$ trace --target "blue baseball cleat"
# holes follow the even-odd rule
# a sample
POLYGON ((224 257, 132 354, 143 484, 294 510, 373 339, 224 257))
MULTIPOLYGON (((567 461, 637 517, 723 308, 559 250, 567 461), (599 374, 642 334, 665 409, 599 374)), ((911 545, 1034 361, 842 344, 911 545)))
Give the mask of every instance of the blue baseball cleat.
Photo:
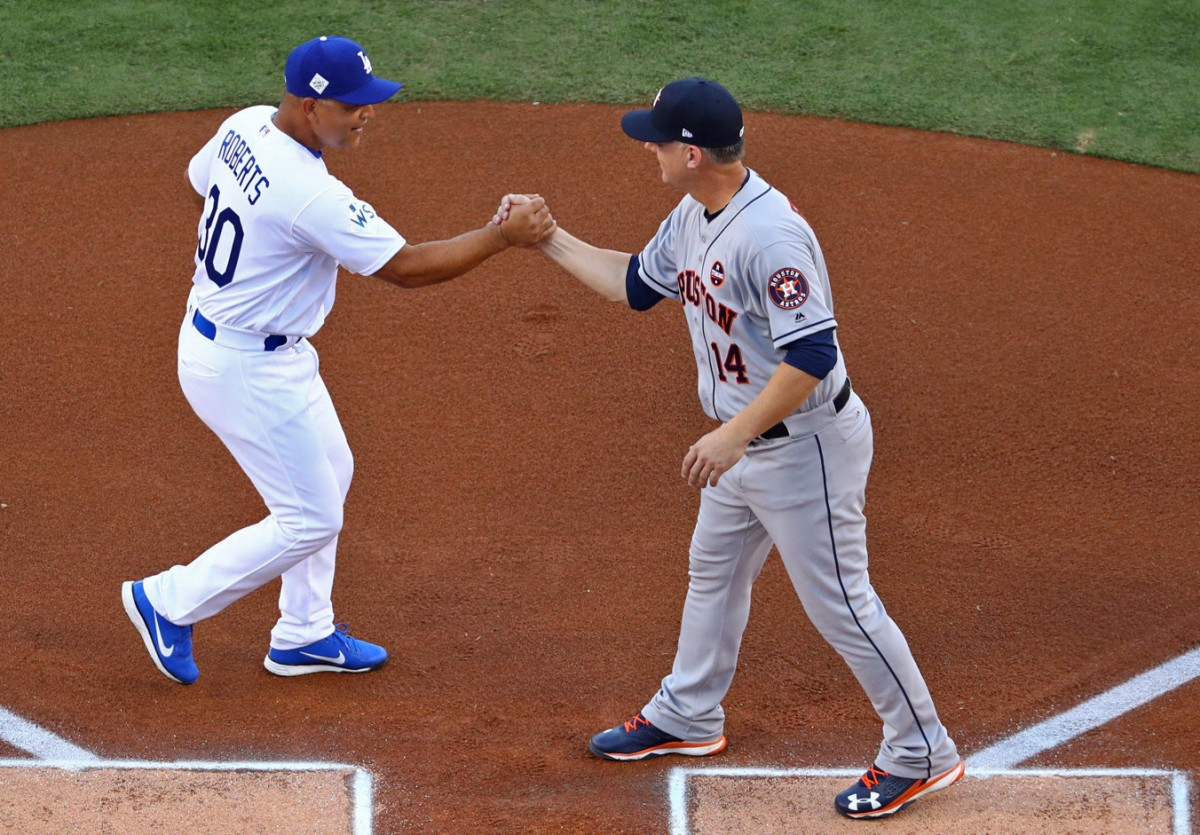
POLYGON ((165 619, 153 608, 144 592, 142 581, 127 581, 122 584, 122 599, 126 613, 140 635, 149 654, 158 669, 171 680, 188 686, 198 679, 198 670, 192 655, 192 626, 178 626, 165 619))
POLYGON ((853 785, 837 796, 835 802, 836 810, 846 818, 878 818, 896 813, 924 795, 950 786, 963 776, 965 769, 964 764, 961 760, 947 772, 926 779, 901 777, 887 773, 874 765, 853 785))
POLYGON ((325 638, 300 648, 288 650, 271 648, 264 660, 264 666, 268 671, 281 676, 294 676, 322 672, 361 673, 371 671, 383 666, 388 657, 385 649, 380 646, 350 637, 346 624, 337 624, 334 632, 325 638))
POLYGON ((715 740, 706 742, 688 742, 664 732, 653 725, 640 713, 634 718, 594 736, 589 742, 589 750, 597 756, 608 760, 629 761, 669 754, 678 754, 692 756, 704 756, 719 752, 727 746, 724 734, 715 740))

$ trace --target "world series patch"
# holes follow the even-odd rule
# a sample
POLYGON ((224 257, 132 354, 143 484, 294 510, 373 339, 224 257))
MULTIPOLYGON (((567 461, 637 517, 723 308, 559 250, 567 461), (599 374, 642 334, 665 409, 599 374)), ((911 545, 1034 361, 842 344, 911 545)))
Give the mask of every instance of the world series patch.
POLYGON ((804 304, 810 293, 808 282, 800 271, 795 268, 788 267, 777 271, 770 279, 768 287, 771 300, 778 307, 785 310, 793 310, 804 304))
POLYGON ((710 273, 710 282, 712 286, 717 287, 721 286, 725 279, 725 271, 722 263, 718 260, 713 263, 710 273))

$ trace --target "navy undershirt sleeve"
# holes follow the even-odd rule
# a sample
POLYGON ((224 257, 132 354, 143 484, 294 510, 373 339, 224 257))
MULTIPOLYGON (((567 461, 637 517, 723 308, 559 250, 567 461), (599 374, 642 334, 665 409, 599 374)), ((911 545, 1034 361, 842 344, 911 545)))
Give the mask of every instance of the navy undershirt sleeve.
POLYGON ((633 255, 630 259, 626 275, 626 290, 628 303, 632 309, 642 311, 649 309, 661 301, 664 297, 645 283, 640 277, 639 272, 640 261, 638 255, 633 255))
POLYGON ((789 345, 783 361, 819 380, 827 376, 837 362, 837 349, 833 337, 834 329, 830 328, 809 335, 789 345))

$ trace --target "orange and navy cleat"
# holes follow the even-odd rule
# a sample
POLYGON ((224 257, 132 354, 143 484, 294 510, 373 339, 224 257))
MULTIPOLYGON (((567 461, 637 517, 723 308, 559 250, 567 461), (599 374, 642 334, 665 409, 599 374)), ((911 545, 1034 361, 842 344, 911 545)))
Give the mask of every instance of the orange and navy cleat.
POLYGON ((949 787, 964 775, 965 765, 960 760, 954 767, 941 774, 927 779, 902 777, 890 774, 874 765, 852 786, 837 796, 835 803, 837 811, 844 816, 855 819, 878 818, 893 814, 905 808, 918 798, 935 791, 949 787))
POLYGON ((640 713, 632 719, 594 736, 589 743, 589 749, 597 756, 608 760, 629 761, 669 754, 677 754, 691 756, 704 756, 717 753, 726 747, 726 739, 723 734, 716 740, 701 742, 684 741, 655 727, 640 713))

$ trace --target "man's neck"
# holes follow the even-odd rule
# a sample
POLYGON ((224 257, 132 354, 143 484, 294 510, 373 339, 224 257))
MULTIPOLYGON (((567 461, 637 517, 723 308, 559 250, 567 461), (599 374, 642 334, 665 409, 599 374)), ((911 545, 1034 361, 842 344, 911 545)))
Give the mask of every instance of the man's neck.
POLYGON ((322 150, 320 140, 312 130, 299 107, 297 101, 290 101, 285 98, 272 118, 274 125, 282 132, 318 155, 322 150))
POLYGON ((700 182, 696 183, 689 192, 692 197, 702 204, 710 215, 718 212, 725 208, 745 183, 748 173, 741 161, 713 171, 700 182))

